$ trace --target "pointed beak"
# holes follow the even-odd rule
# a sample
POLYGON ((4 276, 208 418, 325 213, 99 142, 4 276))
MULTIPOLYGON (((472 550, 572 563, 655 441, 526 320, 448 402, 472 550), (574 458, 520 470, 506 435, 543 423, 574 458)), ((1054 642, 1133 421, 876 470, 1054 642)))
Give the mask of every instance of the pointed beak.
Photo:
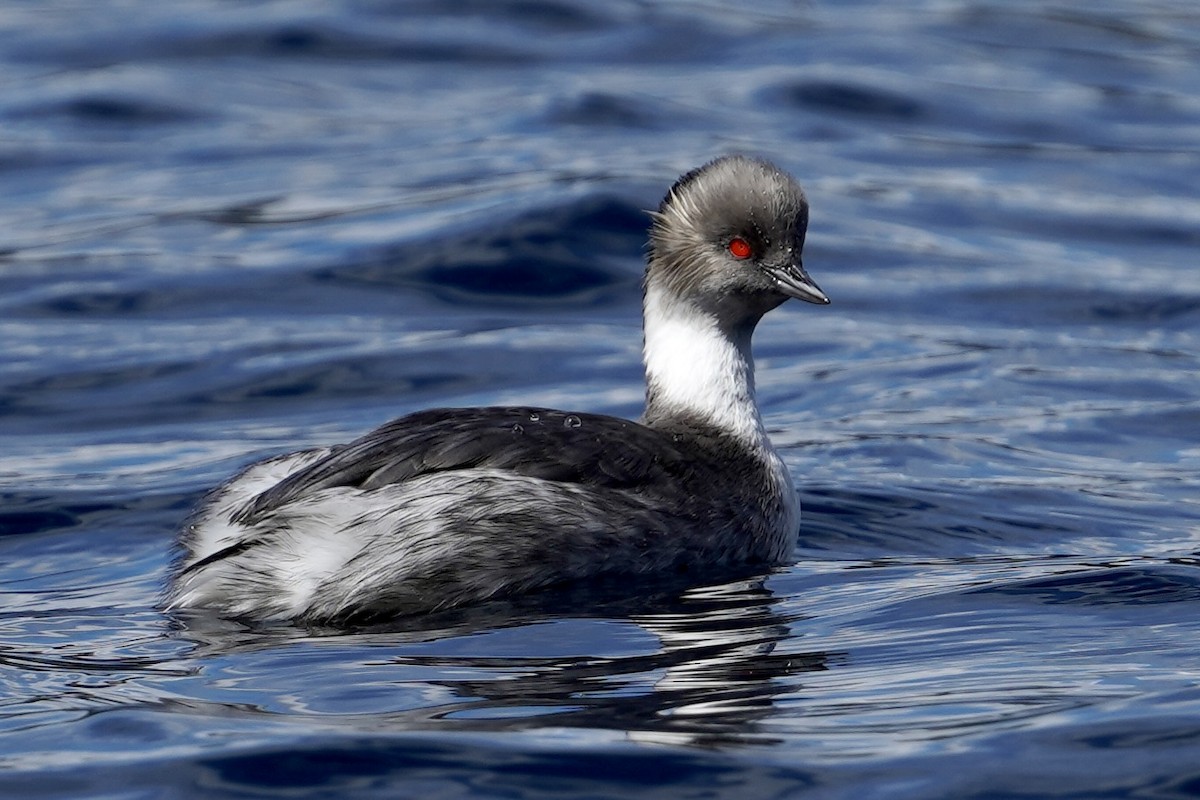
POLYGON ((816 304, 829 304, 830 300, 805 271, 801 261, 797 259, 780 267, 771 267, 766 270, 775 281, 778 288, 782 293, 790 297, 816 304))

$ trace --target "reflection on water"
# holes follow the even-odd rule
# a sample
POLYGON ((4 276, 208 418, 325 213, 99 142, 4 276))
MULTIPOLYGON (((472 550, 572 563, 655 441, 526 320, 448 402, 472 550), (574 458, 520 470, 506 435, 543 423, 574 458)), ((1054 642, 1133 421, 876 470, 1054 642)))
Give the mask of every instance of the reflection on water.
MULTIPOLYGON (((364 663, 336 665, 339 660, 371 655, 370 673, 379 686, 421 685, 421 706, 363 714, 320 713, 310 705, 311 721, 373 731, 510 731, 554 727, 589 729, 621 729, 636 741, 705 746, 773 741, 754 724, 772 714, 774 696, 797 690, 797 682, 783 679, 827 668, 828 653, 796 651, 790 622, 773 609, 774 596, 758 580, 701 587, 672 595, 659 592, 638 599, 621 599, 613 586, 598 605, 597 588, 567 590, 383 625, 354 633, 327 631, 314 637, 292 628, 253 629, 198 614, 181 618, 180 638, 195 645, 190 659, 201 666, 234 653, 279 651, 278 658, 319 659, 323 670, 359 675, 354 685, 361 691, 364 663), (575 610, 592 608, 606 616, 558 620, 547 610, 555 606, 575 610), (616 637, 595 636, 597 625, 616 631, 616 637), (567 653, 536 655, 565 644, 567 653), (577 626, 591 635, 572 642, 577 626), (495 634, 508 630, 519 646, 495 634), (535 654, 508 655, 512 649, 535 654)), ((279 686, 242 687, 242 694, 278 692, 279 686)), ((202 713, 203 703, 195 698, 187 704, 202 713)), ((209 678, 219 684, 224 679, 216 673, 209 678)))
POLYGON ((681 611, 635 616, 634 620, 659 637, 669 662, 660 666, 662 677, 654 682, 655 717, 666 717, 670 724, 659 727, 630 728, 637 740, 676 744, 706 745, 773 741, 771 736, 754 725, 774 713, 774 698, 780 694, 797 692, 803 681, 782 680, 806 673, 828 669, 828 662, 839 654, 797 651, 798 638, 790 624, 802 618, 787 619, 774 610, 772 593, 759 583, 740 583, 706 587, 686 593, 681 611))

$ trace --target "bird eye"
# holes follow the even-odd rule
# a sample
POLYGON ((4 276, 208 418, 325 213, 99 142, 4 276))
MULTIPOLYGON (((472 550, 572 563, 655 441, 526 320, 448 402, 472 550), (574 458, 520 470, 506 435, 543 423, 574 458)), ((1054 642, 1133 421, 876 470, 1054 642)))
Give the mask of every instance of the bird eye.
POLYGON ((736 237, 729 241, 727 248, 731 255, 738 259, 745 259, 750 258, 753 253, 753 248, 744 238, 736 237))

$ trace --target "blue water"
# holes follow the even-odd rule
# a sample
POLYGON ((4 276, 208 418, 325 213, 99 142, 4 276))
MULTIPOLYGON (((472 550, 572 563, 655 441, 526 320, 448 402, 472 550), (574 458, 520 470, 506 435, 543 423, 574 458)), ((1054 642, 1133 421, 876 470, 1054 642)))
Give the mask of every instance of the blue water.
POLYGON ((13 797, 815 798, 1186 797, 1200 795, 1200 12, 1191 0, 1128 2, 699 3, 562 1, 270 3, 24 0, 0 8, 0 796, 13 797), (806 264, 834 305, 789 304, 764 322, 756 339, 761 403, 805 505, 796 563, 756 580, 707 587, 584 587, 354 632, 259 629, 203 618, 169 619, 155 608, 175 532, 201 494, 253 459, 304 445, 344 441, 389 418, 430 405, 533 403, 636 416, 641 402, 639 284, 646 216, 675 175, 735 149, 773 157, 805 183, 813 210, 806 264))

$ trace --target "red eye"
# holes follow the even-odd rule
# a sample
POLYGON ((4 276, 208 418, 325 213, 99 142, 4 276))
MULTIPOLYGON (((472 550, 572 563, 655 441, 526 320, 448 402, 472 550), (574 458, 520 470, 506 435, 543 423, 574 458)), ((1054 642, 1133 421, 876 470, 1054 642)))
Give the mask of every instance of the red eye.
POLYGON ((753 250, 750 244, 744 239, 739 237, 732 238, 727 246, 730 253, 737 259, 747 259, 753 254, 753 250))

